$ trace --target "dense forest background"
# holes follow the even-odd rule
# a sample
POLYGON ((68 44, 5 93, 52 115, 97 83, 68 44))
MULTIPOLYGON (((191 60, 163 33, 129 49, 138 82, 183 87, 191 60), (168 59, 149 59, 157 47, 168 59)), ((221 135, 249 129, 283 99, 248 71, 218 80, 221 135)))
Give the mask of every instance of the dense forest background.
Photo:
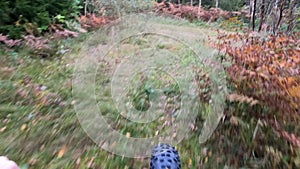
MULTIPOLYGON (((43 33, 49 31, 49 24, 62 24, 68 27, 72 28, 72 20, 78 21, 80 15, 86 15, 87 12, 102 15, 116 16, 121 13, 132 12, 137 12, 140 10, 150 9, 149 4, 150 0, 140 1, 142 0, 135 1, 131 0, 127 1, 103 1, 81 0, 57 1, 52 0, 48 1, 44 0, 17 0, 7 1, 1 0, 0 3, 2 11, 0 15, 0 32, 3 34, 8 35, 13 39, 21 38, 22 35, 27 34, 41 35, 43 33), (119 8, 113 8, 117 6, 119 8)), ((213 1, 207 0, 198 1, 196 0, 172 0, 167 2, 192 6, 196 6, 207 9, 214 8, 219 8, 226 11, 248 11, 248 20, 244 19, 243 21, 250 24, 253 30, 256 28, 260 31, 262 29, 266 29, 266 27, 271 27, 272 31, 276 32, 278 28, 290 32, 299 22, 299 1, 293 0, 279 0, 275 1, 257 0, 232 0, 234 1, 218 0, 213 1)), ((156 1, 160 3, 164 1, 156 1)))

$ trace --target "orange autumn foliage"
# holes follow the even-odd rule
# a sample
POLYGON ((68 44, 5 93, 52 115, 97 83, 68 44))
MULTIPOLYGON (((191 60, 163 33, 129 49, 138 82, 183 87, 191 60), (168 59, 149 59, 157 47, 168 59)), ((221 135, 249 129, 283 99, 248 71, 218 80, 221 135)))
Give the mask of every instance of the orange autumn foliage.
POLYGON ((283 113, 283 115, 289 114, 290 115, 300 115, 300 39, 299 41, 300 33, 294 34, 289 36, 283 34, 263 36, 256 33, 237 34, 219 34, 218 38, 219 42, 215 44, 218 49, 229 55, 232 61, 232 65, 226 69, 231 79, 238 91, 242 94, 255 98, 266 105, 276 109, 283 113))
POLYGON ((89 12, 86 16, 82 15, 81 17, 80 15, 80 22, 83 28, 97 28, 101 27, 106 24, 110 22, 110 21, 107 17, 99 16, 94 15, 96 14, 91 14, 89 12))

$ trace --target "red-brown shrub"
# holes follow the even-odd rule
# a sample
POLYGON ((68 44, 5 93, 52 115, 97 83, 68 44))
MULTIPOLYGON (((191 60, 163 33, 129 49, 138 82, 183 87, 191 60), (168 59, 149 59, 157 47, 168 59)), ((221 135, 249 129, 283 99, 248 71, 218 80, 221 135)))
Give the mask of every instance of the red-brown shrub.
POLYGON ((279 110, 283 116, 288 115, 300 115, 300 41, 299 39, 300 33, 289 36, 283 34, 264 36, 254 33, 241 34, 235 33, 237 34, 220 34, 218 38, 219 42, 216 45, 217 48, 229 55, 232 60, 232 65, 226 69, 234 85, 240 93, 254 98, 260 101, 266 105, 279 110))

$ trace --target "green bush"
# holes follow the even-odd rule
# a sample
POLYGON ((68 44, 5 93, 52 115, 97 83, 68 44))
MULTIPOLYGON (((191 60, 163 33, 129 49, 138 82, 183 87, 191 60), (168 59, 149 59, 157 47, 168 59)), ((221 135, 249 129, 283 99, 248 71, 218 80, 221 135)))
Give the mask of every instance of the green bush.
POLYGON ((53 18, 58 15, 63 15, 68 19, 72 18, 72 14, 77 12, 78 9, 74 8, 77 2, 76 0, 63 0, 65 1, 50 0, 0 0, 1 11, 0 16, 1 20, 0 21, 0 33, 9 35, 10 38, 15 39, 19 38, 23 35, 32 30, 37 30, 39 31, 31 31, 33 32, 38 35, 45 31, 51 22, 53 22, 53 18), (29 24, 32 27, 28 27, 29 24))

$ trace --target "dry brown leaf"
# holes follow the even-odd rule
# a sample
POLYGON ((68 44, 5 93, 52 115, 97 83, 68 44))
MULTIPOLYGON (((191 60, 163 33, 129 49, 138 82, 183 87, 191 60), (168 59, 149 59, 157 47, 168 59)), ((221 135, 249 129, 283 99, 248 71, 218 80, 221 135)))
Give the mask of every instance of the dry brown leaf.
POLYGON ((94 158, 93 156, 89 162, 88 161, 87 168, 92 168, 92 167, 94 163, 94 158))
POLYGON ((64 145, 59 152, 57 156, 59 158, 63 157, 64 153, 65 154, 67 150, 67 146, 65 145, 64 145))
POLYGON ((24 131, 26 129, 27 125, 25 124, 23 124, 20 129, 22 131, 24 131))
POLYGON ((192 159, 190 157, 189 160, 188 165, 191 166, 192 164, 192 159))
POLYGON ((208 157, 206 157, 204 162, 205 164, 208 163, 208 157))
POLYGON ((1 128, 0 131, 1 132, 3 132, 8 128, 5 126, 1 128))

